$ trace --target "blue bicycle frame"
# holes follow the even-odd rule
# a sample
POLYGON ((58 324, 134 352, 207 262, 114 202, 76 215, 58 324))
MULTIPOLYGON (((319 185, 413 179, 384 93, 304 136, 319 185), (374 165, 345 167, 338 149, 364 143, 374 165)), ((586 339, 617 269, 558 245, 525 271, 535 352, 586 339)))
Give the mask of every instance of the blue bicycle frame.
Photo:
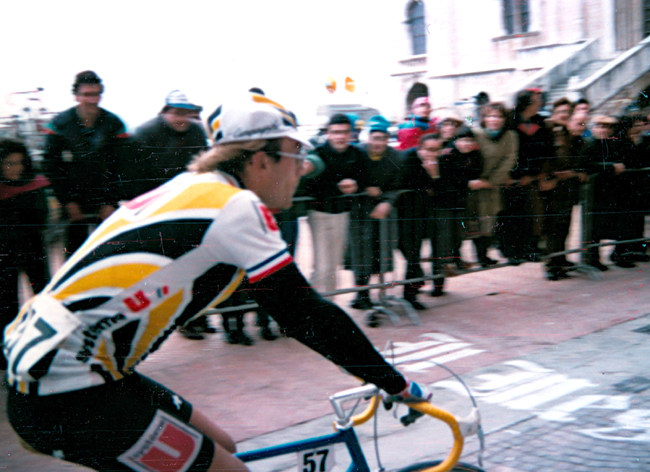
POLYGON ((276 457, 293 453, 315 449, 341 443, 345 444, 351 459, 351 464, 347 472, 371 472, 359 443, 358 439, 353 426, 367 420, 374 414, 375 403, 362 414, 354 418, 344 410, 344 402, 352 400, 359 400, 363 398, 369 398, 377 395, 378 390, 376 386, 369 384, 363 386, 351 389, 332 395, 330 399, 336 415, 335 427, 337 431, 333 434, 286 443, 269 447, 235 454, 242 462, 248 462, 276 457))
POLYGON ((360 446, 354 428, 350 427, 329 435, 292 442, 236 454, 234 455, 244 462, 248 462, 276 457, 288 454, 341 443, 345 444, 352 460, 351 464, 347 472, 371 472, 360 446))

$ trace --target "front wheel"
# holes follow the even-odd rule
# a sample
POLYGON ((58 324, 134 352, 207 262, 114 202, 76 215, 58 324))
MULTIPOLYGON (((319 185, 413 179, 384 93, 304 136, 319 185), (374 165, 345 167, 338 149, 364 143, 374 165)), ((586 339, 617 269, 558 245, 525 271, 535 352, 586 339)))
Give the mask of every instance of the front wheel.
MULTIPOLYGON (((396 472, 420 472, 425 470, 439 465, 443 461, 429 461, 413 464, 405 468, 397 470, 396 472)), ((449 472, 486 472, 480 468, 466 463, 458 462, 449 472)))

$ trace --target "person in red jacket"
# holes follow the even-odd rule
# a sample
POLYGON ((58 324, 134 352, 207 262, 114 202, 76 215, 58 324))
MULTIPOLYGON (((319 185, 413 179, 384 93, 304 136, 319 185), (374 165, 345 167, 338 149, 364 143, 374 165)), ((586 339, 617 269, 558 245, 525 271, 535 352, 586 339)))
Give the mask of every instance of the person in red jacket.
POLYGON ((436 122, 430 120, 431 106, 428 97, 419 97, 413 101, 411 108, 411 112, 403 123, 398 126, 398 140, 399 144, 398 149, 405 150, 417 147, 420 139, 423 135, 437 132, 436 122))

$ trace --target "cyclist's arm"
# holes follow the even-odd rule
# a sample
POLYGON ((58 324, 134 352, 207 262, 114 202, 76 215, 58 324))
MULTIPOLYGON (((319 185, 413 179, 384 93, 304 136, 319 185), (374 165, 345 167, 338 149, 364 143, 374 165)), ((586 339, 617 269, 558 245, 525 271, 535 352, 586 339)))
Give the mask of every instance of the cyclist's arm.
POLYGON ((289 265, 254 284, 254 296, 259 305, 265 308, 281 327, 285 329, 289 335, 354 375, 379 386, 390 394, 397 394, 405 389, 406 381, 377 351, 359 328, 344 311, 315 292, 293 262, 289 265))

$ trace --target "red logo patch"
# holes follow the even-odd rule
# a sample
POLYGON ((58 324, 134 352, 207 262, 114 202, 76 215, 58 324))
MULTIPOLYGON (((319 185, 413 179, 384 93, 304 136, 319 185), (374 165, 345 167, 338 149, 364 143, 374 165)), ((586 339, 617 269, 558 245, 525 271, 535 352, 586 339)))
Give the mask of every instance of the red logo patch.
POLYGON ((134 313, 138 312, 148 307, 151 303, 150 301, 142 290, 140 290, 134 294, 134 298, 126 298, 124 301, 125 305, 134 313))
POLYGON ((187 471, 196 458, 201 448, 203 437, 197 431, 168 414, 159 410, 147 429, 134 446, 118 457, 119 461, 139 472, 183 472, 187 471))

